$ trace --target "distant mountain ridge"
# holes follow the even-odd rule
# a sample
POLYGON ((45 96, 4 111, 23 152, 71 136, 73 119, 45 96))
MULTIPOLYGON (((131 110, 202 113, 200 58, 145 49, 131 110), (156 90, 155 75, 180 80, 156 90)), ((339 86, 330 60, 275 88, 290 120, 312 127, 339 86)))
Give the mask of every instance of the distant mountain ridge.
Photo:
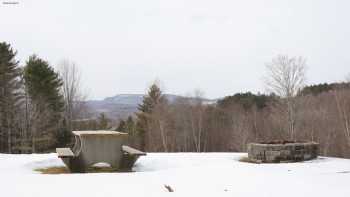
MULTIPOLYGON (((105 113, 109 118, 114 119, 126 119, 129 115, 133 115, 137 110, 138 105, 142 103, 143 97, 146 95, 142 94, 118 94, 112 97, 108 97, 102 100, 91 100, 87 101, 87 105, 90 110, 92 114, 90 118, 95 118, 101 113, 105 113)), ((182 98, 193 99, 193 98, 176 95, 170 94, 164 94, 167 99, 170 103, 174 102, 177 99, 182 98)), ((208 104, 215 103, 217 100, 206 99, 202 98, 203 102, 208 104)))

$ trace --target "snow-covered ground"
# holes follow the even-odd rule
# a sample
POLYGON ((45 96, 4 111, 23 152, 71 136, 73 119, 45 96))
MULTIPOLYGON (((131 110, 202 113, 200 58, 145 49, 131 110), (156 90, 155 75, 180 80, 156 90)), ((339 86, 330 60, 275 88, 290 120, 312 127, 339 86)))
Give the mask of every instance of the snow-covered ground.
POLYGON ((350 160, 334 158, 320 158, 316 160, 302 163, 278 164, 257 164, 243 163, 237 160, 247 154, 242 153, 151 153, 139 159, 132 173, 106 173, 72 174, 49 175, 36 172, 32 169, 64 165, 57 157, 55 153, 50 154, 14 155, 0 154, 0 196, 5 197, 29 196, 40 197, 78 197, 131 196, 140 197, 165 196, 169 195, 174 196, 204 197, 229 196, 235 197, 242 196, 260 197, 287 196, 315 196, 320 197, 325 196, 350 197, 350 160), (168 193, 163 185, 169 185, 174 189, 175 193, 168 193))

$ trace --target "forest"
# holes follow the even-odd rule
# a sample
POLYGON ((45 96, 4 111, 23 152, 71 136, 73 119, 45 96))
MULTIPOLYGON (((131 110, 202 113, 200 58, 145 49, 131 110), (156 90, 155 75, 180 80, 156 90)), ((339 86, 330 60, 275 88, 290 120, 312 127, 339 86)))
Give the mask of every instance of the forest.
POLYGON ((102 114, 96 119, 82 119, 84 113, 90 111, 85 104, 86 97, 81 88, 81 76, 78 67, 70 61, 63 61, 58 65, 53 66, 47 61, 36 55, 31 55, 23 65, 19 63, 16 56, 17 52, 8 43, 2 42, 0 46, 0 152, 7 153, 25 153, 52 152, 54 148, 72 145, 74 141, 71 134, 72 130, 115 130, 129 133, 129 144, 147 152, 246 152, 246 145, 250 142, 256 142, 280 140, 313 141, 320 143, 320 154, 326 156, 333 156, 350 158, 350 86, 349 79, 342 79, 338 82, 310 85, 306 84, 306 60, 302 57, 291 57, 287 55, 279 55, 266 64, 267 75, 262 83, 266 85, 267 93, 253 93, 244 91, 218 99, 216 103, 209 103, 203 102, 203 92, 195 91, 192 97, 181 97, 170 103, 166 98, 163 91, 157 83, 152 84, 148 89, 136 113, 124 120, 111 119, 102 114))

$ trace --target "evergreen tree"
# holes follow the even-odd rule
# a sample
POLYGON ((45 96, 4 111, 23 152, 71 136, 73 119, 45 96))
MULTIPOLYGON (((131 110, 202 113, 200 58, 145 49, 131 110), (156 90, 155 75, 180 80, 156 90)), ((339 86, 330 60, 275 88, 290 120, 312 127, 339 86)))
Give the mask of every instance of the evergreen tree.
POLYGON ((144 96, 142 103, 143 104, 139 104, 138 109, 141 112, 148 113, 152 113, 152 111, 157 104, 165 101, 165 97, 162 95, 162 91, 160 89, 157 84, 152 84, 149 89, 148 92, 148 94, 144 96))
POLYGON ((6 42, 1 42, 0 45, 0 151, 3 152, 11 153, 12 151, 13 140, 17 126, 15 120, 16 113, 20 97, 20 92, 21 84, 19 79, 21 74, 20 68, 18 66, 18 62, 15 58, 17 53, 11 48, 10 44, 4 43, 6 42))
POLYGON ((129 116, 127 119, 126 123, 125 127, 126 125, 126 129, 125 129, 127 133, 131 136, 135 135, 135 124, 133 119, 132 116, 129 116))
POLYGON ((270 95, 270 96, 262 94, 253 94, 250 92, 246 92, 248 93, 238 93, 232 96, 227 96, 222 99, 218 100, 218 107, 225 108, 229 106, 234 104, 238 104, 242 106, 245 110, 248 110, 255 106, 256 108, 260 110, 266 107, 268 103, 274 101, 275 97, 276 96, 270 95))
MULTIPOLYGON (((36 152, 36 144, 37 138, 46 136, 47 146, 52 146, 56 143, 64 144, 61 136, 66 136, 64 127, 62 129, 62 113, 64 109, 63 97, 60 91, 62 85, 62 81, 59 76, 49 64, 47 61, 41 59, 35 55, 33 55, 28 60, 24 69, 24 77, 27 94, 30 100, 31 112, 30 119, 32 139, 32 151, 36 152)), ((46 149, 50 147, 45 147, 42 149, 46 149)))
POLYGON ((350 83, 348 82, 344 82, 342 83, 329 83, 331 84, 326 83, 313 85, 305 86, 298 94, 298 96, 312 95, 316 96, 322 93, 328 92, 334 90, 341 90, 350 89, 350 83))
POLYGON ((117 131, 121 132, 125 132, 126 128, 126 122, 124 120, 120 120, 119 124, 116 130, 117 131))
POLYGON ((62 112, 64 105, 63 101, 63 97, 60 91, 62 85, 62 81, 59 76, 49 64, 48 62, 39 58, 35 55, 32 55, 27 62, 24 71, 24 75, 25 81, 29 96, 34 102, 39 100, 43 101, 47 103, 49 108, 56 112, 62 112))
POLYGON ((98 125, 100 126, 98 126, 100 130, 107 129, 108 129, 108 127, 109 121, 104 113, 101 113, 98 118, 98 125))
POLYGON ((134 121, 132 117, 133 116, 128 116, 127 120, 126 121, 124 120, 120 120, 119 124, 116 130, 120 132, 124 132, 129 134, 129 136, 131 136, 135 135, 136 126, 134 121))
POLYGON ((163 102, 166 102, 166 100, 157 84, 153 83, 150 87, 148 91, 148 94, 143 97, 143 100, 141 104, 139 104, 138 108, 139 112, 137 113, 136 114, 137 118, 137 122, 136 126, 138 134, 141 138, 141 149, 145 150, 146 148, 147 137, 146 133, 147 133, 150 116, 152 113, 156 105, 163 102))

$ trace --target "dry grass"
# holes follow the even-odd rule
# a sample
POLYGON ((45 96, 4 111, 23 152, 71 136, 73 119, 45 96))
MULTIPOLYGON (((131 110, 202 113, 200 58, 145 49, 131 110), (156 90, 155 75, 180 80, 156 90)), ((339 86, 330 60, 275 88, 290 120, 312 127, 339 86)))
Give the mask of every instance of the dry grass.
POLYGON ((65 174, 70 173, 68 169, 65 167, 51 167, 47 168, 41 168, 35 169, 35 171, 40 172, 42 174, 65 174))
POLYGON ((239 159, 240 162, 251 163, 256 164, 260 164, 261 162, 254 160, 252 160, 247 157, 243 157, 239 159))
MULTIPOLYGON (((40 168, 33 170, 39 172, 42 174, 69 174, 71 173, 68 168, 64 167, 51 167, 47 168, 40 168)), ((123 171, 117 170, 113 168, 109 167, 96 167, 94 166, 87 169, 86 173, 108 173, 125 172, 130 172, 128 171, 123 171)))

